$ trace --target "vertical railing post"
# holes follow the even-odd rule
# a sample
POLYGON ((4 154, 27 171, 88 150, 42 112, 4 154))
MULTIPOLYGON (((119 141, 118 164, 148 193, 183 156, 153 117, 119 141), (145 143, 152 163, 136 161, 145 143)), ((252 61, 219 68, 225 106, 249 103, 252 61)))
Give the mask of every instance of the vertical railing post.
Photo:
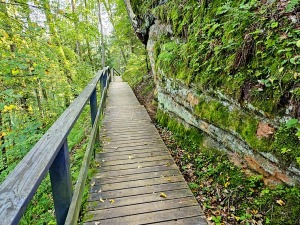
POLYGON ((95 89, 92 93, 90 97, 90 107, 91 121, 92 125, 94 124, 97 113, 97 102, 96 87, 95 89))
POLYGON ((52 192, 54 201, 56 220, 58 225, 63 225, 65 221, 71 201, 72 197, 72 184, 70 170, 70 162, 68 148, 67 139, 59 151, 49 170, 51 183, 52 187, 52 192))
MULTIPOLYGON (((97 110, 97 99, 96 88, 95 88, 90 97, 90 107, 91 119, 92 127, 94 123, 96 118, 98 108, 97 110)), ((97 132, 96 136, 95 143, 100 143, 99 134, 99 128, 97 128, 97 132)), ((95 157, 95 153, 94 151, 94 155, 95 157)))

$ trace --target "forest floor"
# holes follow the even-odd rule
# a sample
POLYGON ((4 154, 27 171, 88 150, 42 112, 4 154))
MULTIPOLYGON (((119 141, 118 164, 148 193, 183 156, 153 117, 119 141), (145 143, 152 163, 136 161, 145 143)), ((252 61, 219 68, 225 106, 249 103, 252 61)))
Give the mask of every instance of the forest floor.
MULTIPOLYGON (((189 150, 189 145, 182 145, 180 139, 185 138, 179 135, 158 123, 156 119, 156 113, 157 109, 153 92, 153 80, 152 76, 147 76, 137 85, 133 88, 136 95, 141 104, 145 106, 153 122, 156 126, 159 133, 185 178, 204 212, 206 216, 208 223, 212 225, 243 224, 300 224, 300 220, 297 215, 300 211, 300 192, 298 188, 281 185, 272 188, 265 186, 261 175, 246 175, 242 169, 238 168, 232 164, 225 154, 217 150, 202 148, 198 151, 189 150)), ((186 144, 192 140, 187 138, 186 144)))

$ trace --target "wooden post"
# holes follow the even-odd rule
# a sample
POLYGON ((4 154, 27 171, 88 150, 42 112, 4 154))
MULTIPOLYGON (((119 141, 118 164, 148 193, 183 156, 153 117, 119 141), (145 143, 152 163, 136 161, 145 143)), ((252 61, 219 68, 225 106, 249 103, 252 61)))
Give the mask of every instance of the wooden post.
POLYGON ((95 88, 90 97, 90 106, 91 120, 93 126, 97 113, 97 101, 96 88, 95 88))
MULTIPOLYGON (((97 114, 98 109, 97 106, 97 101, 96 88, 95 88, 90 97, 90 106, 91 120, 92 126, 94 125, 97 114)), ((96 136, 95 143, 99 144, 100 143, 99 132, 99 128, 97 128, 96 131, 96 136)), ((94 158, 95 156, 95 149, 94 151, 94 158)))
POLYGON ((52 188, 52 192, 54 201, 56 220, 58 225, 63 225, 65 221, 71 201, 72 197, 72 186, 70 170, 70 162, 68 148, 67 139, 58 153, 51 166, 49 170, 52 188))

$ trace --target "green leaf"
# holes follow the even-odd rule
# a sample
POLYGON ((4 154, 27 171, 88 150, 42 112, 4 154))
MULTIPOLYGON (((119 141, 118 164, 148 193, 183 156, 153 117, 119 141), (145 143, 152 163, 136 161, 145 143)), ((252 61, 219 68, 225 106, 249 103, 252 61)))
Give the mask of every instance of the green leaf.
POLYGON ((296 43, 296 46, 299 47, 300 47, 300 41, 299 39, 296 43))
POLYGON ((18 70, 20 69, 13 69, 12 71, 12 75, 18 75, 20 71, 18 70))
POLYGON ((288 129, 294 127, 297 123, 298 125, 299 120, 298 122, 298 119, 297 119, 293 118, 295 119, 291 119, 286 122, 286 126, 288 129))
POLYGON ((277 28, 278 26, 278 22, 272 22, 271 24, 271 28, 277 28))

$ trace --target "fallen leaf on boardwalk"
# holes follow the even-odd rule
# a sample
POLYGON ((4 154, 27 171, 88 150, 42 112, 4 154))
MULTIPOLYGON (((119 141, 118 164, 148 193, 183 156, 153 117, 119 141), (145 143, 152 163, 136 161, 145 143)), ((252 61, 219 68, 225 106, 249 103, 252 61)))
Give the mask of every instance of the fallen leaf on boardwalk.
POLYGON ((147 142, 145 142, 144 145, 147 145, 147 142))
POLYGON ((97 167, 100 167, 100 163, 95 163, 96 168, 97 167))
POLYGON ((133 156, 130 156, 127 158, 132 159, 133 159, 133 156))
POLYGON ((93 187, 95 184, 95 182, 91 182, 93 183, 89 184, 93 187))
POLYGON ((275 202, 281 206, 285 205, 285 202, 283 200, 279 199, 280 200, 275 200, 277 201, 275 202))
POLYGON ((95 225, 100 225, 100 222, 95 222, 95 225))
POLYGON ((142 166, 138 166, 138 169, 142 168, 142 166))
POLYGON ((111 199, 109 200, 111 204, 115 203, 115 200, 111 199))
POLYGON ((168 181, 172 181, 172 179, 170 177, 166 180, 168 181))
POLYGON ((116 151, 119 147, 115 147, 116 151))
POLYGON ((163 198, 167 198, 167 195, 165 193, 161 192, 159 196, 163 198))
POLYGON ((105 202, 102 198, 98 199, 100 200, 100 202, 104 203, 105 202))

